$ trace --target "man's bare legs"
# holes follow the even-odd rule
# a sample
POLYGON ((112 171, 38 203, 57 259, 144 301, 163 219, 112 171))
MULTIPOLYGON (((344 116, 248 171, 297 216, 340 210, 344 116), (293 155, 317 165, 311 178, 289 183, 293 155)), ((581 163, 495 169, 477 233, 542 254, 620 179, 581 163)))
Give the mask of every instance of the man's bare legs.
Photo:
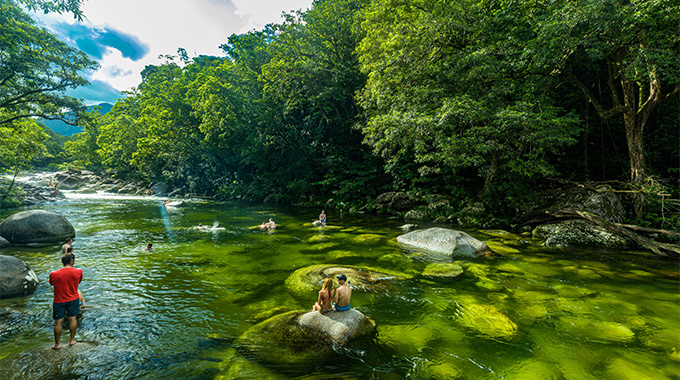
POLYGON ((62 332, 62 324, 64 319, 63 318, 55 320, 54 329, 54 334, 55 344, 51 348, 56 350, 61 348, 60 343, 60 339, 62 332))
MULTIPOLYGON (((56 350, 61 348, 60 343, 60 339, 62 332, 62 325, 64 318, 60 318, 62 319, 55 320, 54 331, 55 344, 51 347, 56 350)), ((68 316, 70 317, 66 317, 69 323, 70 337, 69 345, 72 345, 76 343, 75 339, 75 335, 77 326, 77 322, 76 317, 72 317, 68 316)))
POLYGON ((69 323, 70 337, 69 345, 73 346, 76 342, 75 337, 77 325, 77 321, 75 316, 71 317, 67 317, 69 323))

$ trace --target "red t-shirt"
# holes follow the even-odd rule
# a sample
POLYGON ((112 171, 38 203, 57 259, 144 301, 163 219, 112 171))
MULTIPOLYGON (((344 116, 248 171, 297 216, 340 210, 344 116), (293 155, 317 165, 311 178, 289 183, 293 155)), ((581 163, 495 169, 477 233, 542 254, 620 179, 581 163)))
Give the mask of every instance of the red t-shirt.
POLYGON ((69 267, 65 267, 49 273, 49 282, 54 288, 54 303, 60 303, 72 301, 79 298, 78 289, 78 285, 83 278, 82 269, 69 267))

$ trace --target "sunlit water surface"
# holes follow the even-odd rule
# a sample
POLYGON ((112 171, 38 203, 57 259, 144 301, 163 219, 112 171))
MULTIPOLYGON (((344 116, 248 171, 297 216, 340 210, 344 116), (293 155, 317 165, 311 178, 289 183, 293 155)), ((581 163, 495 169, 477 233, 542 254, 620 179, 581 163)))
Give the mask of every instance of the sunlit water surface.
MULTIPOLYGON (((418 275, 437 258, 405 250, 394 242, 404 221, 359 215, 329 213, 329 224, 338 228, 321 229, 308 226, 321 210, 287 209, 269 205, 189 200, 180 208, 162 208, 158 198, 68 194, 68 200, 36 207, 63 214, 76 228, 76 265, 85 271, 81 289, 88 305, 80 317, 76 338, 86 348, 58 361, 48 354, 53 340, 51 315, 52 289, 47 282, 48 272, 60 268, 58 245, 41 248, 13 247, 2 250, 0 254, 16 256, 28 263, 41 280, 35 294, 0 301, 0 375, 5 379, 211 379, 215 378, 384 379, 680 379, 680 303, 677 260, 663 260, 646 253, 597 250, 546 251, 536 241, 497 237, 476 231, 466 231, 503 253, 493 259, 460 260, 466 272, 455 279, 429 278, 418 275), (413 279, 394 282, 376 291, 354 291, 352 305, 377 322, 376 337, 338 350, 335 361, 293 366, 272 366, 252 357, 244 357, 230 344, 255 323, 254 316, 282 306, 292 310, 310 309, 316 298, 315 292, 302 299, 290 293, 283 284, 296 269, 317 264, 332 264, 396 270, 413 275, 413 279), (252 228, 271 217, 281 226, 272 234, 252 228), (216 223, 225 229, 202 233, 193 228, 199 223, 210 226, 216 223), (505 329, 510 322, 517 330, 509 335, 484 333, 505 329), (148 242, 154 243, 154 252, 143 251, 148 242), (379 235, 366 240, 358 237, 367 234, 379 235)), ((18 210, 3 210, 1 219, 18 210)), ((68 333, 65 329, 61 342, 67 343, 68 333)))

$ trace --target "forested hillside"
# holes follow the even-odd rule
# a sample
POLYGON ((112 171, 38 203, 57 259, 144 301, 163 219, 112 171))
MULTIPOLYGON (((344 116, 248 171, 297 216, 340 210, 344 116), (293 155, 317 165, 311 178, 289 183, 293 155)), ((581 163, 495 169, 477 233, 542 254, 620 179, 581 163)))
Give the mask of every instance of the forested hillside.
MULTIPOLYGON (((230 37, 222 47, 225 57, 190 56, 181 48, 162 65, 145 67, 142 83, 104 115, 89 113, 78 122, 84 131, 65 144, 71 167, 114 171, 121 178, 164 181, 195 194, 375 212, 375 197, 387 191, 403 191, 419 199, 440 197, 450 200, 436 215, 446 221, 470 205, 483 205, 486 218, 508 221, 542 190, 569 182, 607 182, 624 195, 632 218, 649 225, 679 217, 672 202, 660 203, 680 196, 680 70, 679 49, 680 4, 671 0, 652 0, 629 3, 607 0, 537 2, 445 0, 376 1, 362 0, 316 0, 309 11, 287 15, 284 23, 230 37)), ((20 127, 17 119, 2 117, 3 134, 20 127)), ((0 102, 0 115, 13 114, 5 94, 0 102)))

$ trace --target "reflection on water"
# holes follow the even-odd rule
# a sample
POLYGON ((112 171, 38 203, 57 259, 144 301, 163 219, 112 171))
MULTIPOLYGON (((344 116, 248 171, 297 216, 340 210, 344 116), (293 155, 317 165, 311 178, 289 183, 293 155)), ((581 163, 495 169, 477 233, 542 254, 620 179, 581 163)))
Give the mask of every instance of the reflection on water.
MULTIPOLYGON (((28 297, 0 300, 0 374, 9 379, 248 378, 498 379, 680 379, 680 301, 677 263, 638 253, 594 250, 547 252, 534 242, 468 231, 504 254, 491 260, 458 261, 465 273, 455 278, 420 275, 431 262, 442 262, 441 258, 401 249, 394 242, 402 222, 357 215, 329 215, 329 229, 307 227, 320 210, 293 210, 264 205, 188 200, 181 209, 160 207, 158 198, 68 193, 68 200, 39 207, 65 215, 76 227, 77 266, 83 269, 85 278, 81 286, 88 306, 79 318, 78 349, 64 352, 66 360, 55 360, 52 351, 51 288, 47 283, 48 272, 60 267, 57 245, 45 248, 10 247, 1 252, 26 260, 42 280, 37 291, 28 297), (352 305, 376 321, 378 334, 375 339, 338 349, 333 363, 278 367, 241 355, 230 343, 257 322, 278 310, 311 309, 316 293, 299 298, 283 285, 294 270, 315 264, 334 264, 393 270, 407 274, 406 278, 374 289, 355 289, 352 305), (260 231, 256 226, 271 217, 281 226, 272 233, 260 231), (217 223, 223 230, 197 231, 198 222, 209 227, 217 223), (153 253, 143 250, 147 243, 154 243, 153 253)), ((17 210, 4 211, 0 215, 2 219, 17 210)))

